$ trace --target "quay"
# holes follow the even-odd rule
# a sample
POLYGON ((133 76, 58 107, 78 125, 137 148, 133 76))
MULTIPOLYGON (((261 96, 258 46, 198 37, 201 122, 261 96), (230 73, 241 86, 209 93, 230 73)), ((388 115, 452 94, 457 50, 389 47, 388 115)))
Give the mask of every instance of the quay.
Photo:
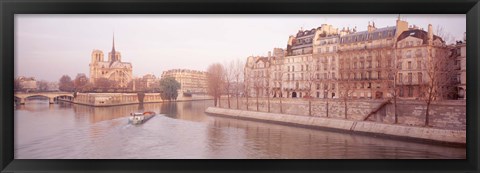
POLYGON ((402 139, 438 143, 450 145, 462 146, 466 146, 466 130, 452 130, 436 128, 412 126, 395 124, 390 124, 368 121, 350 120, 334 118, 330 118, 306 116, 294 115, 275 113, 269 113, 252 111, 229 109, 214 107, 209 107, 204 111, 212 115, 221 116, 230 118, 241 119, 273 123, 313 128, 329 130, 377 135, 380 136, 402 139))

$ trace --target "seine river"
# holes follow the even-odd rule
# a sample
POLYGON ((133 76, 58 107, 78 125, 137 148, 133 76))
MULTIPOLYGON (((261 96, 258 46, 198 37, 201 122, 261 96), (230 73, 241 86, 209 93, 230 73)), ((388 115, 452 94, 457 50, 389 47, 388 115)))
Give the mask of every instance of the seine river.
POLYGON ((386 159, 432 158, 437 159, 466 158, 466 148, 460 148, 400 141, 375 137, 292 127, 274 124, 256 122, 209 116, 204 113, 205 108, 212 105, 214 101, 203 101, 134 105, 99 108, 63 103, 49 105, 47 100, 29 100, 26 104, 15 107, 15 159, 218 159, 222 158, 231 159, 386 159), (154 111, 160 114, 141 125, 128 125, 128 113, 139 111, 154 111))

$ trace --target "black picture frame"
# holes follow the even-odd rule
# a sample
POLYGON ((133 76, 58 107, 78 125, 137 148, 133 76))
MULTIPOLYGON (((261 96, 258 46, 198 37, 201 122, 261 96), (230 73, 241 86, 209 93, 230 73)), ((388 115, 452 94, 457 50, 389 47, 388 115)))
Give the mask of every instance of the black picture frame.
POLYGON ((0 171, 5 172, 85 172, 89 171, 112 172, 278 172, 446 172, 479 172, 479 134, 478 101, 480 97, 478 90, 479 64, 478 60, 480 22, 480 5, 478 0, 312 0, 262 0, 258 1, 248 0, 243 1, 235 0, 130 0, 104 0, 100 1, 86 0, 0 0, 0 32, 1 44, 0 73, 0 124, 0 171), (14 118, 13 107, 14 55, 14 14, 20 14, 230 14, 361 14, 467 14, 467 85, 469 89, 467 99, 467 160, 316 160, 178 160, 14 160, 13 134, 14 118))

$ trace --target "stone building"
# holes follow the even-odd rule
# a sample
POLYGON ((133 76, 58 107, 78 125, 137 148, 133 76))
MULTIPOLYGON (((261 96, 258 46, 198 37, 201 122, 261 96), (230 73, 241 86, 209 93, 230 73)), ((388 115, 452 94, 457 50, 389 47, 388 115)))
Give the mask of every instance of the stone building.
POLYGON ((397 18, 396 26, 376 28, 375 23, 369 23, 367 31, 356 32, 340 37, 340 50, 338 51, 339 61, 339 70, 340 76, 339 80, 340 86, 340 93, 341 97, 365 98, 383 98, 392 96, 392 92, 391 88, 394 77, 392 72, 393 64, 395 60, 393 52, 393 48, 397 37, 404 31, 408 30, 408 23, 397 18))
POLYGON ((207 91, 207 73, 202 71, 183 69, 171 69, 173 70, 164 71, 161 76, 161 78, 168 77, 172 77, 181 84, 181 87, 179 92, 184 93, 194 93, 205 94, 207 91))
POLYGON ((439 83, 445 83, 435 89, 440 91, 436 99, 443 98, 452 98, 450 90, 455 87, 459 97, 464 97, 466 92, 465 59, 465 44, 459 43, 452 47, 448 47, 441 37, 433 34, 433 29, 430 24, 427 32, 414 25, 409 27, 408 22, 398 19, 395 25, 380 28, 376 27, 374 22, 369 22, 366 31, 357 32, 355 28, 344 28, 340 31, 330 25, 324 24, 317 28, 309 30, 299 30, 295 36, 290 36, 284 53, 285 57, 281 57, 282 53, 270 55, 266 57, 252 56, 248 58, 245 68, 245 82, 250 96, 256 96, 255 85, 260 85, 259 96, 297 98, 311 97, 318 98, 360 98, 377 99, 390 98, 395 95, 407 99, 419 98, 433 75, 435 79, 441 79, 439 83), (441 71, 434 74, 428 72, 430 68, 441 61, 441 71), (452 63, 456 63, 456 71, 452 73, 447 73, 452 63), (449 83, 452 79, 456 79, 457 83, 449 83))
POLYGON ((307 74, 310 79, 315 81, 314 85, 312 88, 312 97, 321 98, 338 98, 338 86, 337 79, 339 74, 338 61, 339 63, 338 56, 339 42, 340 34, 346 34, 345 29, 340 32, 335 28, 330 25, 322 24, 314 39, 313 51, 314 63, 315 66, 307 70, 313 71, 315 72, 307 72, 307 74))
POLYGON ((466 89, 467 91, 466 84, 466 41, 464 38, 464 41, 458 41, 454 48, 454 52, 453 55, 455 59, 455 63, 457 72, 455 78, 457 83, 458 95, 459 99, 466 99, 466 89))
POLYGON ((295 36, 290 36, 288 41, 285 59, 284 60, 284 70, 286 74, 284 74, 284 79, 287 79, 283 83, 283 90, 285 96, 294 98, 307 96, 306 95, 312 91, 310 91, 309 84, 307 78, 307 74, 313 67, 314 62, 313 55, 313 42, 316 35, 318 29, 315 28, 310 30, 299 30, 295 36))
POLYGON ((284 62, 285 52, 283 49, 279 48, 274 48, 273 58, 269 52, 271 70, 270 71, 270 76, 272 76, 272 78, 269 82, 272 87, 271 95, 274 97, 283 97, 284 93, 282 91, 283 82, 285 77, 284 73, 284 62))
POLYGON ((421 30, 416 27, 409 28, 409 30, 405 31, 398 36, 396 45, 396 66, 398 70, 396 79, 396 86, 399 87, 399 97, 413 99, 419 98, 422 94, 426 92, 423 86, 427 85, 431 79, 431 76, 435 76, 436 80, 443 80, 440 82, 446 82, 452 78, 446 76, 442 76, 447 74, 441 74, 441 68, 446 68, 449 64, 454 62, 449 57, 450 52, 444 41, 441 37, 434 35, 432 25, 428 25, 428 31, 421 30))
POLYGON ((260 97, 267 97, 267 96, 271 97, 269 93, 275 89, 270 88, 272 70, 271 68, 271 57, 267 57, 257 56, 255 57, 251 56, 247 58, 245 70, 245 84, 247 91, 246 93, 248 96, 255 97, 258 95, 260 97))
POLYGON ((37 82, 35 78, 33 77, 27 77, 21 76, 16 78, 17 82, 18 80, 19 89, 22 91, 33 91, 37 89, 37 82))
POLYGON ((121 62, 121 53, 115 50, 115 43, 113 37, 113 43, 111 52, 109 52, 107 61, 104 60, 104 55, 103 51, 97 49, 93 50, 91 55, 90 72, 89 82, 94 84, 99 79, 104 78, 115 82, 114 87, 121 88, 126 88, 128 84, 132 79, 132 67, 131 63, 127 62, 121 62))

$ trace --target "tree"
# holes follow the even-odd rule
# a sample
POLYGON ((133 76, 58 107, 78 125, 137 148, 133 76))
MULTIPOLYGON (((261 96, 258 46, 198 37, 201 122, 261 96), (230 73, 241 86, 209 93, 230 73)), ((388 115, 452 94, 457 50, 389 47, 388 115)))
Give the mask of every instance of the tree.
POLYGON ((429 115, 431 103, 435 100, 439 99, 443 99, 442 97, 446 89, 452 85, 452 76, 455 70, 454 59, 451 59, 448 53, 448 50, 443 47, 429 46, 427 49, 427 56, 422 63, 425 69, 424 72, 427 77, 427 81, 420 86, 421 94, 420 98, 426 103, 425 122, 425 126, 429 126, 429 115))
POLYGON ((270 69, 271 65, 269 62, 268 65, 266 63, 265 68, 265 72, 266 72, 264 81, 263 82, 265 85, 267 101, 267 112, 270 112, 270 97, 271 93, 270 84, 270 76, 271 78, 270 69))
POLYGON ((21 83, 19 79, 15 79, 14 82, 14 90, 17 91, 22 91, 23 89, 23 85, 22 87, 21 83))
POLYGON ((309 116, 312 116, 312 111, 311 107, 312 103, 312 97, 311 95, 312 91, 312 87, 315 82, 316 84, 316 75, 315 68, 308 68, 308 65, 306 65, 306 76, 305 74, 306 79, 306 81, 305 79, 308 88, 307 95, 308 102, 309 106, 309 116))
POLYGON ((100 78, 95 81, 95 88, 103 90, 106 90, 112 88, 114 84, 114 81, 110 80, 106 78, 100 78))
POLYGON ((64 75, 60 78, 59 83, 59 90, 62 91, 73 92, 74 90, 74 84, 70 77, 71 76, 65 75, 64 75))
POLYGON ((278 97, 279 95, 279 103, 280 109, 280 113, 283 113, 283 107, 282 100, 283 96, 282 92, 283 86, 283 77, 285 73, 282 68, 283 67, 283 63, 281 63, 281 65, 279 67, 278 80, 280 81, 279 84, 279 89, 280 91, 278 97))
POLYGON ((224 85, 227 96, 228 109, 229 108, 231 108, 230 100, 230 96, 231 92, 230 92, 232 87, 232 83, 235 77, 235 71, 234 71, 235 66, 234 61, 229 62, 231 63, 225 63, 223 71, 224 71, 224 75, 225 83, 224 85))
POLYGON ((347 119, 348 119, 348 101, 355 90, 356 87, 354 83, 350 81, 354 78, 353 74, 354 75, 352 71, 351 64, 348 60, 342 60, 341 64, 342 68, 340 69, 344 69, 341 76, 341 82, 339 82, 339 83, 342 88, 342 92, 340 92, 340 98, 343 100, 344 104, 344 118, 347 119))
POLYGON ((233 71, 235 78, 236 83, 235 87, 236 101, 236 106, 238 110, 239 108, 239 100, 240 90, 241 84, 240 86, 240 81, 243 80, 244 76, 243 70, 244 66, 244 63, 240 61, 242 60, 237 59, 235 62, 233 69, 233 71))
POLYGON ((76 77, 74 81, 73 81, 74 83, 74 87, 76 91, 83 90, 83 87, 88 83, 88 79, 85 74, 81 73, 78 73, 76 77))
POLYGON ((253 87, 255 91, 256 103, 256 111, 259 111, 259 101, 260 91, 262 90, 263 86, 263 77, 262 79, 259 73, 258 73, 259 71, 258 70, 254 76, 253 81, 253 87))
POLYGON ((217 106, 217 102, 218 102, 222 94, 222 89, 224 85, 225 81, 224 76, 224 69, 222 65, 218 63, 217 63, 210 65, 207 70, 207 89, 208 94, 212 96, 214 99, 214 106, 217 106))
MULTIPOLYGON (((377 52, 377 57, 380 57, 382 60, 389 59, 389 61, 384 62, 386 67, 385 66, 385 71, 387 76, 383 77, 383 79, 380 79, 385 87, 388 88, 387 91, 391 96, 393 100, 394 119, 394 123, 396 124, 398 123, 397 102, 398 97, 400 88, 398 87, 399 83, 397 82, 399 82, 397 78, 400 68, 397 64, 397 43, 395 43, 394 46, 392 57, 383 56, 382 52, 380 51, 377 52)), ((380 63, 379 66, 381 65, 380 63)))
POLYGON ((44 80, 40 80, 42 81, 38 81, 37 84, 38 91, 48 91, 48 82, 44 80))
POLYGON ((164 77, 166 78, 162 78, 159 83, 160 89, 162 91, 160 95, 163 100, 167 100, 171 101, 172 100, 176 100, 178 96, 178 90, 180 89, 181 85, 181 84, 172 77, 164 77))
POLYGON ((249 110, 249 100, 248 100, 250 92, 249 89, 250 91, 251 75, 252 74, 244 72, 246 73, 244 73, 245 80, 244 78, 244 83, 245 87, 244 88, 244 92, 246 99, 246 110, 249 110))

